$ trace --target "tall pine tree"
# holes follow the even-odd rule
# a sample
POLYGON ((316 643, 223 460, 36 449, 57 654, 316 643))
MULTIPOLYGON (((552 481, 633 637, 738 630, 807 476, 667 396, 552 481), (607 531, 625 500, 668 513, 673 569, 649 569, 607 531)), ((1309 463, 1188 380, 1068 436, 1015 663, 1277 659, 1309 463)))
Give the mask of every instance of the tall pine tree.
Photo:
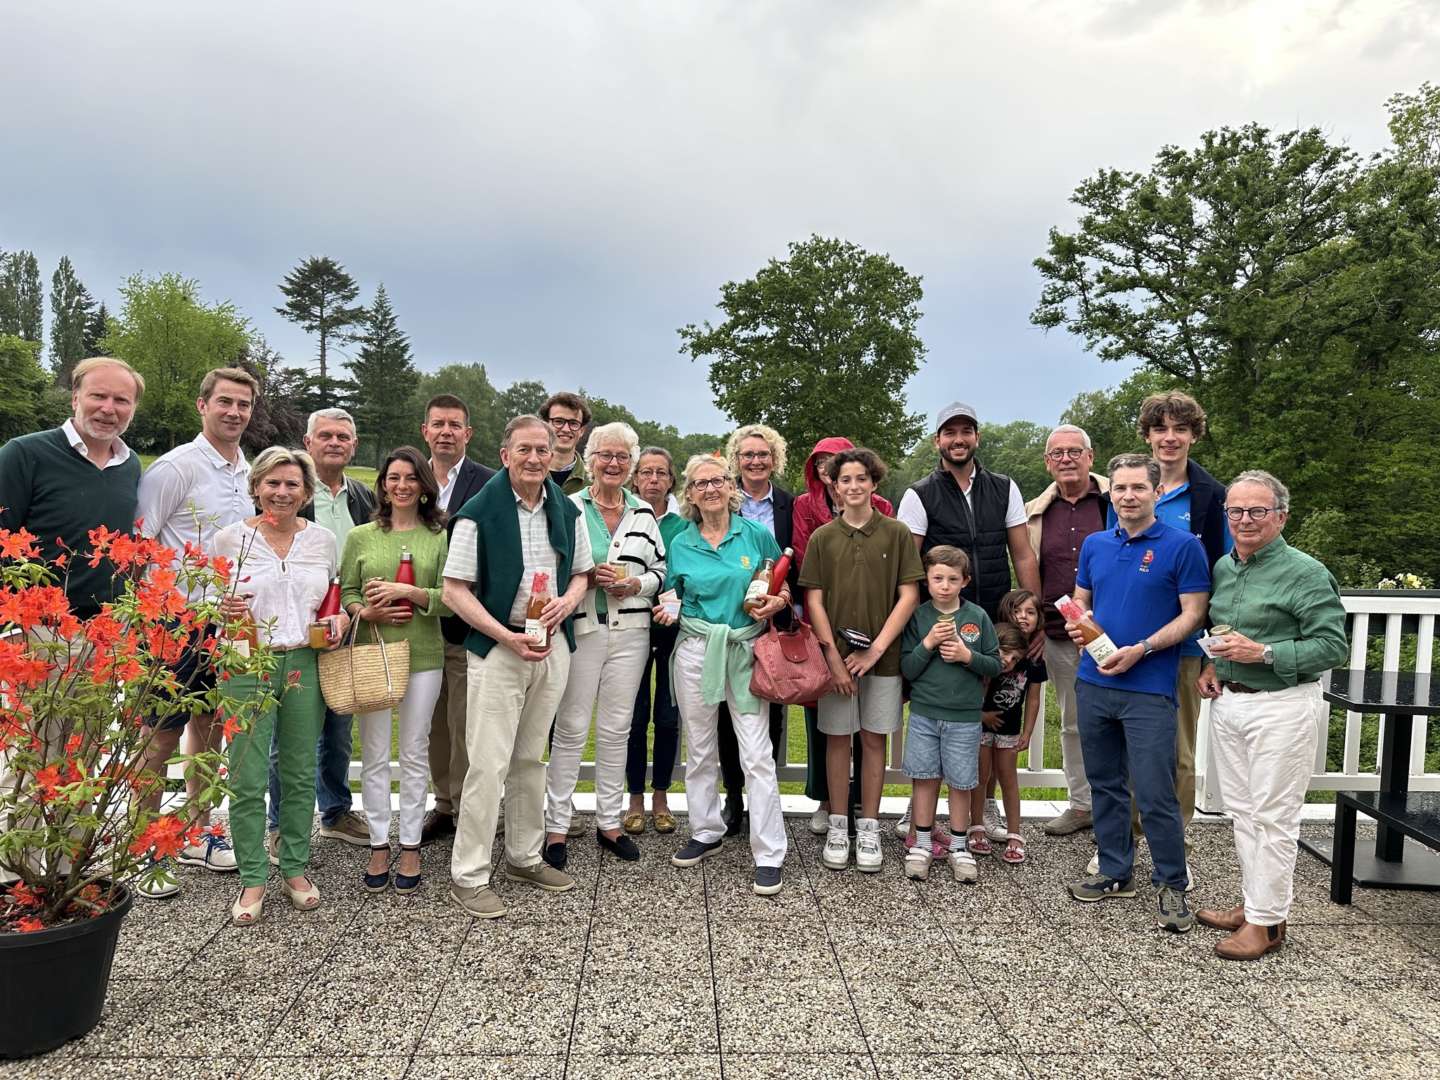
POLYGON ((76 275, 68 256, 62 256, 52 278, 50 301, 52 319, 50 362, 61 386, 69 387, 70 374, 77 362, 86 357, 86 320, 96 303, 76 275))
POLYGON ((31 251, 17 251, 4 256, 0 268, 0 333, 10 334, 43 345, 43 297, 38 262, 31 251))
POLYGON ((285 304, 275 309, 280 315, 318 337, 318 371, 315 396, 322 408, 336 405, 336 389, 329 375, 329 350, 331 345, 356 340, 366 317, 365 307, 353 305, 359 290, 356 282, 339 263, 328 257, 311 257, 300 263, 278 286, 286 298, 285 304))
POLYGON ((409 402, 420 377, 414 365, 407 336, 399 330, 395 314, 382 283, 367 314, 364 334, 360 337, 361 347, 356 359, 347 364, 353 378, 354 389, 350 407, 356 418, 358 435, 363 445, 372 448, 377 468, 386 452, 403 441, 412 430, 415 420, 409 402))

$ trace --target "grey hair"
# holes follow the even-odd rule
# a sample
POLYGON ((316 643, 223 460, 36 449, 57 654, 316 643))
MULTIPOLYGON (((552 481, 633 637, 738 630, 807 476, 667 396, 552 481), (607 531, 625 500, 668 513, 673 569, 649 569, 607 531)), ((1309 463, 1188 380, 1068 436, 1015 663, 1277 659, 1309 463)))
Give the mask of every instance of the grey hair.
POLYGON ((524 427, 538 427, 544 429, 547 433, 547 441, 548 449, 554 450, 556 442, 553 428, 538 416, 531 414, 522 414, 511 419, 505 427, 502 438, 501 449, 508 448, 514 432, 524 427))
POLYGON ((1266 487, 1272 492, 1274 499, 1274 509, 1278 512, 1288 512, 1290 503, 1290 494, 1288 488, 1272 474, 1263 470, 1247 470, 1237 475, 1227 487, 1227 494, 1235 486, 1242 483, 1250 483, 1266 487))
POLYGON ((1077 434, 1082 438, 1084 450, 1093 450, 1091 438, 1083 428, 1072 424, 1061 424, 1052 429, 1046 441, 1047 450, 1051 439, 1054 435, 1064 433, 1077 434))
POLYGON ((356 424, 352 415, 344 409, 338 408, 324 408, 312 412, 307 419, 306 437, 313 437, 318 423, 323 420, 331 420, 348 422, 354 432, 356 424))
POLYGON ((678 498, 681 516, 697 522, 701 521, 701 511, 698 505, 692 502, 689 496, 690 486, 695 472, 701 467, 712 466, 721 470, 725 477, 733 485, 727 507, 732 514, 738 510, 742 502, 741 494, 735 484, 734 476, 723 458, 709 454, 698 454, 690 457, 685 466, 679 486, 678 498))
POLYGON ((1146 472, 1148 480, 1152 488, 1159 488, 1161 476, 1161 469, 1159 464, 1152 456, 1136 453, 1118 454, 1110 460, 1108 467, 1108 475, 1113 484, 1115 473, 1121 469, 1144 468, 1146 472))
POLYGON ((264 478, 278 467, 293 465, 300 468, 307 505, 313 498, 317 485, 317 474, 313 459, 307 451, 277 446, 272 446, 261 452, 251 463, 248 486, 251 497, 258 500, 259 487, 264 478))
POLYGON ((633 473, 639 457, 639 437, 632 427, 624 422, 617 421, 595 427, 589 434, 583 457, 586 471, 591 478, 596 475, 592 463, 600 444, 604 442, 619 442, 624 446, 629 456, 629 467, 625 479, 627 483, 633 473))

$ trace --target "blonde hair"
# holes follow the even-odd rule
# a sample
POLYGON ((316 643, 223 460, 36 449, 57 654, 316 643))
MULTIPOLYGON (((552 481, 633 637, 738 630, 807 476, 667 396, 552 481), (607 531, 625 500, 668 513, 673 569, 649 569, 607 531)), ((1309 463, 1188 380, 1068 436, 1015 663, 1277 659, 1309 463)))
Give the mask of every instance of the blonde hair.
POLYGON ((136 386, 135 401, 138 404, 145 390, 145 380, 139 372, 126 362, 117 358, 101 356, 96 356, 80 360, 71 372, 70 383, 72 391, 78 391, 81 387, 84 377, 91 372, 104 367, 119 367, 131 376, 136 386))
POLYGON ((626 423, 617 421, 598 426, 590 432, 583 456, 585 469, 589 477, 594 477, 593 459, 601 443, 608 442, 619 442, 624 446, 629 456, 629 466, 625 480, 628 481, 633 473, 639 458, 639 437, 632 427, 626 423))
POLYGON ((317 475, 312 456, 305 451, 276 446, 272 446, 261 452, 251 464, 248 486, 252 499, 258 499, 259 485, 269 473, 282 466, 293 465, 300 468, 307 506, 313 498, 317 485, 317 475))
POLYGON ((681 516, 698 523, 701 519, 701 510, 690 498, 690 485, 697 470, 706 466, 718 468, 732 486, 728 503, 728 508, 731 513, 737 512, 743 500, 738 489, 735 485, 734 476, 725 460, 716 455, 701 454, 691 456, 685 465, 677 498, 679 502, 681 516))
POLYGON ((757 437, 765 441, 770 449, 774 474, 783 475, 786 467, 786 458, 787 444, 783 437, 774 429, 764 424, 755 423, 742 426, 731 435, 725 447, 725 457, 728 462, 731 473, 738 476, 740 445, 746 438, 757 437))

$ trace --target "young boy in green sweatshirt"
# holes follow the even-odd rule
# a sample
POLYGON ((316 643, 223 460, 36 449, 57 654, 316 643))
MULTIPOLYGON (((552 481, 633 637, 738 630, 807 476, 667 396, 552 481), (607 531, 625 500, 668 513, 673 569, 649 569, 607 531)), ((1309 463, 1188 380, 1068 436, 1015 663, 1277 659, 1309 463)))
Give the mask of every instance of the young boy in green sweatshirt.
POLYGON ((907 878, 927 879, 932 859, 931 836, 942 778, 948 785, 952 839, 948 861, 956 881, 975 882, 978 876, 974 857, 967 848, 971 791, 978 787, 978 761, 985 679, 999 674, 1001 665, 995 628, 982 608, 960 596, 969 579, 969 558, 962 549, 939 544, 923 556, 930 599, 916 609, 901 638, 901 670, 910 687, 909 730, 904 749, 903 770, 912 780, 912 817, 916 839, 904 862, 907 878))

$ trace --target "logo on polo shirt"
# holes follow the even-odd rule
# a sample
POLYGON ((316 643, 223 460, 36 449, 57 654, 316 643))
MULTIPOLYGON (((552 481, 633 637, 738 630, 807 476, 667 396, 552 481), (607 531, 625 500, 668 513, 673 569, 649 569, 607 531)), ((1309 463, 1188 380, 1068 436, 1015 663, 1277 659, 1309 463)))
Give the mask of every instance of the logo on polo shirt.
POLYGON ((751 561, 749 556, 741 554, 739 558, 742 568, 747 569, 751 569, 751 561))
POLYGON ((972 622, 968 622, 957 629, 960 637, 968 644, 973 644, 979 641, 981 633, 979 625, 972 622))
POLYGON ((1155 553, 1153 548, 1147 548, 1147 549, 1139 564, 1139 571, 1147 574, 1150 570, 1150 564, 1154 561, 1155 553))

